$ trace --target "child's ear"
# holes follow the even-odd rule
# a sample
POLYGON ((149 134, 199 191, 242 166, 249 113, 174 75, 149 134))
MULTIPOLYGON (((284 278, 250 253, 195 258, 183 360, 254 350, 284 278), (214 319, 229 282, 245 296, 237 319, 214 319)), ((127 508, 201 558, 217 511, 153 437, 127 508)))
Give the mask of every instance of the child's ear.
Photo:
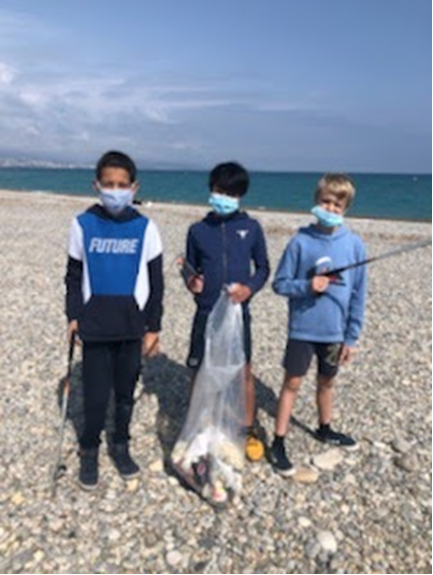
POLYGON ((95 179, 93 182, 93 189, 95 193, 99 194, 99 185, 98 180, 95 179))
POLYGON ((140 185, 139 181, 137 180, 133 182, 131 186, 131 190, 133 191, 134 195, 138 192, 140 185))

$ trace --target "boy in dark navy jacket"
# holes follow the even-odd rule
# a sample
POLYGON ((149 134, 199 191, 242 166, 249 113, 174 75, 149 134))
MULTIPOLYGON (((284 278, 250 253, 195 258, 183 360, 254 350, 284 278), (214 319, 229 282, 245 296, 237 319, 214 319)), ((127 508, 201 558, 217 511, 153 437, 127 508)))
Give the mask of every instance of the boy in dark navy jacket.
POLYGON ((84 431, 80 439, 80 460, 79 483, 86 490, 94 489, 98 482, 98 451, 111 389, 115 392, 115 427, 113 436, 109 438, 109 454, 123 479, 130 479, 138 474, 139 468, 129 454, 129 429, 133 408, 133 396, 140 369, 142 340, 145 349, 157 351, 159 332, 161 328, 163 285, 162 268, 162 247, 158 229, 153 222, 136 211, 131 205, 138 188, 135 165, 129 157, 119 152, 108 152, 101 157, 96 167, 95 189, 102 203, 94 205, 73 220, 70 233, 66 279, 66 312, 68 320, 68 337, 77 330, 83 345, 84 431))
MULTIPOLYGON (((246 360, 246 416, 247 438, 246 454, 249 455, 249 449, 256 451, 258 439, 254 434, 255 401, 254 379, 251 369, 251 321, 249 309, 249 301, 264 285, 270 272, 264 235, 259 223, 244 212, 239 211, 240 198, 246 194, 249 184, 248 172, 238 163, 230 162, 217 165, 211 172, 209 179, 210 197, 209 202, 213 209, 203 220, 192 225, 188 231, 186 260, 196 270, 198 275, 192 276, 187 284, 194 296, 197 307, 192 326, 189 355, 187 361, 189 367, 198 369, 204 354, 204 337, 207 318, 217 300, 224 285, 228 286, 233 301, 242 304, 244 324, 244 340, 246 360), (255 269, 251 273, 252 264, 255 269)), ((259 445, 259 451, 263 451, 263 446, 259 445)))

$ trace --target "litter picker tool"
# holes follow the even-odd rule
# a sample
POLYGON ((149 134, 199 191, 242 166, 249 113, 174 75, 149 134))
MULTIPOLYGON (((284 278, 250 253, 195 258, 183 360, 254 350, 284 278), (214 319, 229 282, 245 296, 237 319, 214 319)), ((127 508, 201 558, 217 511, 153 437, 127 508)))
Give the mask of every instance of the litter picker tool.
POLYGON ((175 262, 179 269, 181 275, 186 285, 188 285, 193 278, 200 277, 200 275, 194 268, 187 260, 185 256, 181 254, 176 258, 175 262))
POLYGON ((70 386, 70 382, 72 370, 73 355, 74 351, 76 336, 76 331, 72 332, 69 345, 67 373, 63 381, 62 405, 61 412, 61 421, 55 466, 54 467, 52 476, 51 493, 52 497, 56 495, 57 481, 66 471, 66 465, 62 463, 62 448, 65 424, 66 420, 68 403, 70 386))
POLYGON ((383 259, 404 253, 410 251, 431 245, 431 239, 429 239, 397 248, 391 250, 370 258, 344 266, 327 271, 319 275, 323 275, 329 277, 331 282, 340 279, 340 274, 345 271, 351 269, 377 261, 383 259))

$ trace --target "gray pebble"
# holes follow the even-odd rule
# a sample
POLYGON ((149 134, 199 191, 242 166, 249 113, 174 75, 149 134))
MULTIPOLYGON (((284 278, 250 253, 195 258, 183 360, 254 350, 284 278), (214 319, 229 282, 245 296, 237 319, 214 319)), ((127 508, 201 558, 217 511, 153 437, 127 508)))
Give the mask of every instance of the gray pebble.
POLYGON ((394 458, 394 462, 396 466, 405 471, 412 472, 417 470, 419 466, 417 459, 415 454, 411 453, 406 453, 402 455, 394 458))
POLYGON ((411 449, 411 445, 405 439, 400 436, 397 436, 396 438, 392 440, 391 445, 391 446, 394 450, 395 451, 403 454, 409 452, 411 449))

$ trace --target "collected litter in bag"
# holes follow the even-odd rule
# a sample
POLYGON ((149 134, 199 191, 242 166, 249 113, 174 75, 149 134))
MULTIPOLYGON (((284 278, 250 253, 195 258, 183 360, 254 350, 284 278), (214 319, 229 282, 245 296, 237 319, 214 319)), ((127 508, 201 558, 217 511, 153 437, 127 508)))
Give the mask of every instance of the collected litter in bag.
POLYGON ((193 392, 185 424, 172 453, 172 461, 175 469, 188 484, 213 505, 223 506, 230 502, 236 494, 240 493, 242 486, 242 469, 244 462, 244 443, 245 399, 244 394, 245 360, 243 337, 243 321, 241 305, 232 302, 227 292, 223 291, 208 318, 205 335, 205 352, 203 360, 195 379, 193 392))

